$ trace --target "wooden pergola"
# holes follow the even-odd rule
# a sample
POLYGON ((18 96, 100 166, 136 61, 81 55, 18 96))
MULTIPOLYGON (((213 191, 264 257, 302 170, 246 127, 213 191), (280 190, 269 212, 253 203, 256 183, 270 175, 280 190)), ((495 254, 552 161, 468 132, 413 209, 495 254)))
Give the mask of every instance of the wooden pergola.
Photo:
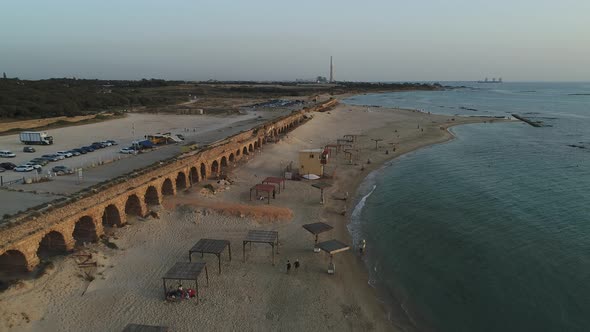
POLYGON ((270 198, 273 191, 275 191, 275 186, 270 184, 256 184, 256 185, 250 188, 250 200, 252 200, 251 195, 253 190, 255 190, 256 194, 257 199, 258 197, 259 191, 263 191, 267 193, 268 204, 270 204, 270 198))
POLYGON ((326 252, 330 255, 330 261, 328 269, 328 273, 332 275, 335 271, 335 266, 333 262, 333 255, 337 253, 349 250, 350 246, 339 241, 333 239, 317 244, 317 247, 326 252))
POLYGON ((335 150, 335 154, 337 155, 340 149, 341 145, 339 144, 327 144, 325 147, 325 148, 330 150, 330 152, 333 148, 335 150))
POLYGON ((136 324, 128 324, 123 331, 124 332, 168 332, 170 328, 163 326, 144 325, 136 324))
POLYGON ((166 299, 167 291, 166 280, 176 280, 180 282, 182 280, 194 280, 196 287, 196 291, 197 305, 198 303, 199 290, 198 285, 198 278, 204 268, 206 274, 207 286, 209 285, 208 274, 207 267, 205 262, 177 262, 165 275, 162 279, 163 279, 164 294, 166 299))
POLYGON ((277 231, 250 230, 249 230, 247 235, 243 242, 243 261, 245 262, 246 258, 245 253, 245 247, 247 243, 253 243, 251 242, 260 243, 266 243, 272 246, 272 262, 273 266, 275 265, 274 258, 274 249, 276 244, 277 250, 277 254, 279 254, 279 239, 277 231))
POLYGON ((320 189, 321 193, 320 191, 321 196, 320 199, 320 204, 323 204, 324 202, 324 189, 331 187, 331 184, 330 184, 326 182, 319 182, 312 184, 312 186, 313 187, 320 189))
MULTIPOLYGON (((314 246, 314 250, 315 252, 317 247, 318 241, 318 237, 321 233, 329 231, 333 229, 333 227, 325 223, 321 222, 315 222, 317 223, 305 224, 302 227, 312 234, 313 234, 315 238, 314 246)), ((319 247, 317 251, 319 252, 319 247)))
POLYGON ((262 181, 262 184, 270 183, 274 184, 278 184, 278 192, 280 195, 281 191, 281 182, 283 186, 283 189, 285 189, 285 185, 286 181, 285 178, 279 177, 267 177, 266 179, 262 181))
POLYGON ((221 254, 228 246, 229 259, 231 262, 231 246, 230 241, 226 240, 206 239, 200 239, 189 251, 189 261, 192 261, 192 254, 196 252, 197 253, 201 253, 201 257, 203 257, 205 253, 211 254, 215 254, 218 258, 218 262, 219 274, 221 274, 221 254))

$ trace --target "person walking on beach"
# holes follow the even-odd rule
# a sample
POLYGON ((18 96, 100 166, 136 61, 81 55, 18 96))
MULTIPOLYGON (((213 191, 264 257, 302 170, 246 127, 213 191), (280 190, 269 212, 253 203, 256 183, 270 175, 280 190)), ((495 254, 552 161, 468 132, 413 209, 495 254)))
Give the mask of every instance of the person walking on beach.
POLYGON ((361 256, 363 256, 365 251, 366 246, 366 242, 365 239, 362 239, 359 244, 359 251, 361 256))
POLYGON ((286 269, 288 275, 289 273, 291 268, 291 264, 289 260, 287 260, 287 266, 286 264, 287 271, 286 269))
POLYGON ((297 258, 296 261, 294 263, 294 267, 296 272, 297 272, 299 267, 300 267, 300 263, 297 258))

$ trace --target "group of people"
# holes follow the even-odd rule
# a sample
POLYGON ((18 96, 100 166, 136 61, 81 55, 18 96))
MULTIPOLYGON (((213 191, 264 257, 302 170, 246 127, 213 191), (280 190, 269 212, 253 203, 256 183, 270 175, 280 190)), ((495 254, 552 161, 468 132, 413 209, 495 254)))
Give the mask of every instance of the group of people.
POLYGON ((195 290, 191 288, 186 289, 183 289, 182 285, 179 284, 177 288, 172 290, 168 291, 167 295, 167 299, 169 300, 184 299, 188 299, 192 298, 196 296, 196 294, 195 290))
MULTIPOLYGON (((286 266, 286 270, 287 274, 290 273, 290 272, 292 265, 290 261, 291 260, 287 260, 286 266)), ((299 271, 298 270, 300 266, 300 263, 298 259, 297 258, 293 264, 293 268, 294 266, 295 271, 299 271)))

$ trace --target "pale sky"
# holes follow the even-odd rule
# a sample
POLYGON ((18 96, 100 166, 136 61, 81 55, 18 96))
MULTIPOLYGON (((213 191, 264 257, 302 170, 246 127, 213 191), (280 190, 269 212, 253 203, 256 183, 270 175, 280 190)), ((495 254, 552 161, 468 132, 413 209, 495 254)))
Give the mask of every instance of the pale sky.
POLYGON ((0 0, 0 72, 23 79, 62 77, 117 79, 155 78, 189 80, 291 80, 329 74, 329 57, 333 54, 336 80, 367 81, 418 81, 475 80, 487 77, 503 77, 505 81, 590 81, 590 0, 353 0, 301 0, 295 1, 263 0, 185 0, 0 0))

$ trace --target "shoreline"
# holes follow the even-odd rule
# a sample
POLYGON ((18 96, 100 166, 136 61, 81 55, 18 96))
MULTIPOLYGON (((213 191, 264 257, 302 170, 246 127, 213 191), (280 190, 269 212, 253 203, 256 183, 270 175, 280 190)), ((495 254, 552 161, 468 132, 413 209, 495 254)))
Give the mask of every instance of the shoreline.
MULTIPOLYGON (((497 122, 516 122, 505 118, 478 116, 455 116, 462 119, 470 118, 480 121, 450 123, 445 127, 444 134, 437 140, 420 144, 386 158, 378 163, 373 162, 369 165, 365 165, 364 173, 354 180, 347 189, 354 193, 351 201, 347 202, 346 211, 352 211, 345 216, 346 222, 345 227, 352 249, 355 253, 354 257, 347 256, 348 261, 365 272, 364 279, 369 286, 373 289, 375 301, 386 314, 392 325, 404 331, 409 330, 428 331, 433 330, 426 321, 413 317, 396 294, 391 293, 382 285, 371 283, 371 272, 365 260, 356 255, 357 244, 359 239, 355 238, 351 228, 356 226, 360 232, 362 226, 361 222, 353 220, 353 213, 363 199, 370 197, 377 185, 372 178, 387 167, 391 167, 392 162, 415 151, 440 144, 444 144, 453 140, 457 137, 450 129, 457 126, 478 123, 497 122), (366 192, 362 192, 362 186, 366 183, 366 192)), ((417 112, 427 115, 431 114, 417 109, 399 108, 393 108, 377 106, 381 109, 417 112)), ((351 105, 342 103, 347 106, 366 107, 378 107, 371 105, 351 105)), ((453 119, 453 116, 446 116, 453 119)), ((343 97, 348 98, 353 95, 343 97)), ((364 204, 360 211, 364 208, 364 204)))
POLYGON ((5 323, 0 326, 10 330, 85 329, 89 331, 120 330, 128 322, 157 325, 168 325, 178 331, 191 330, 195 320, 201 321, 203 329, 282 330, 316 331, 320 325, 322 329, 355 330, 416 330, 394 313, 390 317, 385 303, 380 302, 379 291, 369 284, 369 274, 362 260, 358 259, 348 226, 351 220, 342 211, 352 211, 357 197, 344 201, 333 197, 346 192, 355 193, 367 176, 390 160, 422 147, 446 141, 453 137, 447 128, 458 124, 479 123, 485 119, 459 118, 455 121, 446 116, 383 108, 369 112, 362 107, 341 104, 333 110, 314 114, 311 120, 289 133, 277 144, 267 144, 252 158, 229 172, 235 182, 213 195, 203 194, 203 185, 216 182, 209 180, 166 200, 164 206, 176 206, 174 210, 158 209, 160 217, 133 221, 128 226, 112 230, 107 240, 116 243, 117 249, 109 248, 100 242, 85 249, 96 254, 98 265, 91 282, 82 277, 73 255, 58 258, 47 275, 35 280, 28 280, 0 294, 0 315, 5 323), (187 259, 185 253, 198 238, 225 238, 240 245, 247 229, 275 230, 280 232, 281 246, 277 266, 271 266, 269 247, 255 246, 248 251, 246 264, 242 262, 237 245, 234 263, 222 258, 223 274, 217 275, 215 258, 205 256, 204 260, 213 267, 209 271, 211 286, 204 289, 204 297, 197 310, 194 303, 169 304, 162 301, 160 279, 173 262, 187 259), (371 136, 359 136, 358 148, 363 151, 351 166, 340 152, 328 165, 333 176, 333 186, 326 192, 326 204, 319 205, 319 192, 311 186, 312 181, 289 181, 286 188, 268 208, 266 202, 249 201, 247 192, 253 183, 258 183, 266 176, 278 175, 279 167, 296 158, 299 150, 321 146, 346 134, 358 134, 369 131, 371 136), (313 240, 302 229, 301 225, 317 221, 327 222, 335 228, 328 234, 320 236, 322 241, 332 238, 351 244, 352 252, 335 255, 336 275, 326 275, 327 255, 312 253, 313 240), (301 259, 302 269, 293 275, 286 274, 283 261, 301 259), (272 214, 289 215, 276 212, 276 208, 293 211, 292 217, 268 219, 272 214), (379 150, 369 138, 378 136, 384 139, 379 150), (255 207, 258 218, 244 212, 245 206, 255 207), (111 317, 107 322, 99 319, 105 316, 111 317), (373 160, 369 166, 365 162, 367 158, 373 160), (229 317, 221 322, 217 317, 229 317))

